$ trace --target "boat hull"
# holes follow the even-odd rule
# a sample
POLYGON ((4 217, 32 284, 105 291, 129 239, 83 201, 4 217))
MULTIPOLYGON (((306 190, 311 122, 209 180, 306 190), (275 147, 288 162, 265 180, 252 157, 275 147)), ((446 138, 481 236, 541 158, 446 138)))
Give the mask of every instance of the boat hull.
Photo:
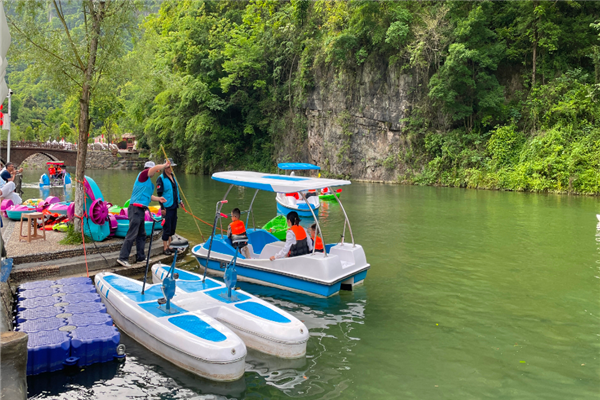
MULTIPOLYGON (((203 293, 191 293, 174 298, 174 303, 188 309, 196 307, 199 311, 203 308, 217 320, 225 325, 243 340, 247 347, 281 358, 292 359, 304 357, 309 336, 308 330, 305 325, 296 318, 282 310, 242 290, 236 289, 233 296, 238 296, 242 299, 236 303, 219 302, 215 304, 214 300, 203 293), (262 309, 263 312, 251 313, 239 308, 245 304, 262 309), (279 321, 269 318, 268 314, 274 315, 279 321)), ((177 280, 178 287, 186 288, 186 284, 201 282, 202 276, 188 271, 175 269, 179 276, 177 280), (192 277, 196 280, 188 280, 192 277)), ((152 267, 152 278, 154 283, 160 283, 167 274, 170 267, 157 264, 152 267)), ((206 278, 210 282, 217 282, 220 286, 225 287, 222 283, 206 278)))
MULTIPOLYGON (((309 209, 301 209, 297 207, 291 207, 280 204, 282 203, 277 202, 277 212, 283 215, 287 215, 289 212, 294 211, 298 213, 299 217, 304 218, 311 218, 314 216, 313 215, 309 209)), ((318 218, 319 208, 320 207, 315 207, 317 208, 313 208, 313 211, 318 218)))
POLYGON ((23 214, 27 214, 32 213, 36 211, 35 209, 30 209, 32 210, 27 210, 23 211, 23 210, 16 211, 10 210, 6 210, 7 217, 12 220, 17 221, 21 220, 21 215, 23 214))
MULTIPOLYGON (((239 338, 223 325, 207 317, 201 317, 226 337, 226 344, 220 346, 194 337, 187 333, 172 327, 168 322, 172 319, 168 316, 160 318, 153 318, 138 310, 135 304, 124 299, 120 292, 106 281, 106 277, 115 274, 101 273, 96 276, 95 285, 102 300, 117 326, 123 331, 149 350, 155 353, 183 369, 205 378, 217 381, 235 381, 243 376, 245 369, 245 362, 246 348, 239 338)), ((181 316, 190 315, 201 315, 196 313, 182 313, 181 316)), ((151 285, 146 285, 146 294, 151 290, 151 285)))
POLYGON ((331 194, 319 195, 319 199, 321 200, 328 201, 336 200, 335 199, 337 196, 339 199, 340 194, 338 193, 334 193, 336 194, 331 194))
MULTIPOLYGON (((246 259, 238 257, 236 264, 238 280, 320 297, 329 297, 337 294, 341 290, 352 290, 355 286, 363 283, 370 265, 366 261, 362 247, 348 244, 343 245, 329 246, 328 251, 329 255, 325 257, 319 253, 270 261, 268 257, 284 244, 278 241, 276 246, 262 251, 260 258, 246 259)), ((212 249, 208 267, 210 273, 219 276, 223 276, 225 266, 233 257, 225 253, 227 247, 215 240, 215 245, 212 249)), ((207 250, 205 244, 195 245, 192 252, 202 266, 206 266, 207 250)), ((254 233, 249 233, 251 242, 254 233)))

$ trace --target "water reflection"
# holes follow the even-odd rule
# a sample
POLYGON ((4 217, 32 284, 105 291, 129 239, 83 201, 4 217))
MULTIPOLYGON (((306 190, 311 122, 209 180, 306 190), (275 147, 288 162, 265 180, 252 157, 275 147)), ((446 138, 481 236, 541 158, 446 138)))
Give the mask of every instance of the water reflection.
POLYGON ((27 382, 29 398, 45 398, 61 394, 70 396, 68 392, 86 392, 96 385, 102 384, 114 378, 124 366, 121 362, 114 361, 100 364, 95 364, 79 369, 71 369, 36 375, 28 377, 27 382))
POLYGON ((328 298, 320 298, 244 282, 240 282, 241 289, 247 291, 288 312, 303 322, 310 330, 310 338, 308 343, 305 367, 276 363, 255 365, 247 360, 251 367, 246 372, 256 372, 265 378, 265 383, 279 389, 290 397, 301 397, 323 393, 334 393, 342 390, 344 386, 339 384, 343 371, 351 370, 353 351, 361 339, 351 335, 356 326, 364 324, 367 296, 366 287, 357 287, 354 292, 347 292, 328 298), (332 352, 330 347, 336 348, 332 352))

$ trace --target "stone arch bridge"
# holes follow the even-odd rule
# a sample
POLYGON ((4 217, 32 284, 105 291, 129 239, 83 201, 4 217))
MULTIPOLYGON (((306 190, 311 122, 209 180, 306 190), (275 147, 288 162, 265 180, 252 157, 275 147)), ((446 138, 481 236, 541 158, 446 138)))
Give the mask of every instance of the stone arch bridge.
MULTIPOLYGON (((10 161, 18 166, 26 159, 30 156, 38 153, 47 156, 49 161, 63 161, 68 166, 76 166, 77 153, 76 146, 72 145, 66 145, 38 142, 33 142, 11 141, 10 152, 10 161)), ((2 164, 6 164, 7 158, 7 141, 2 141, 0 145, 0 160, 2 164)))

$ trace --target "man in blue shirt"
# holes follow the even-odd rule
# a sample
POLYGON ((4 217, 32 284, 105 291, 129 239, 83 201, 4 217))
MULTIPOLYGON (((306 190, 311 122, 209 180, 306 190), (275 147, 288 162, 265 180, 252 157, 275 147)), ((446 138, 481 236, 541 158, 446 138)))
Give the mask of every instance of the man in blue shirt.
POLYGON ((173 175, 172 167, 177 165, 170 159, 164 161, 169 162, 169 166, 165 168, 163 174, 158 177, 156 185, 157 189, 157 195, 165 198, 166 202, 160 204, 161 206, 161 213, 164 219, 163 232, 162 237, 164 254, 171 255, 174 250, 170 248, 171 238, 175 233, 177 224, 177 210, 180 205, 183 209, 184 206, 179 193, 179 189, 173 175))
POLYGON ((123 243, 117 262, 123 266, 129 267, 128 258, 135 240, 137 253, 136 261, 139 262, 145 260, 144 250, 146 237, 145 224, 145 212, 151 201, 158 201, 163 204, 166 200, 164 197, 153 196, 154 186, 150 178, 159 170, 163 170, 170 165, 169 161, 161 165, 156 165, 151 160, 145 163, 145 168, 138 176, 134 184, 130 204, 128 208, 128 218, 130 223, 128 231, 123 243))

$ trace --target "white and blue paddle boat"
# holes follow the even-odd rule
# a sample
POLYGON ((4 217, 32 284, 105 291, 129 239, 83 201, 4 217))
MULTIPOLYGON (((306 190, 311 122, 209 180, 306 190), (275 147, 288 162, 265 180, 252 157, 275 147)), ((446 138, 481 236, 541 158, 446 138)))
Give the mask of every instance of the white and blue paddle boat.
POLYGON ((178 254, 176 252, 171 267, 160 264, 153 267, 153 280, 160 283, 150 285, 112 273, 104 272, 96 275, 95 282, 96 288, 113 319, 119 328, 148 349, 184 369, 203 377, 217 381, 233 381, 242 377, 245 369, 246 346, 271 354, 289 358, 304 357, 309 334, 304 324, 289 314, 247 293, 235 289, 235 265, 230 265, 227 284, 174 268, 178 254))
MULTIPOLYGON (((276 195, 277 209, 278 213, 285 215, 292 211, 296 211, 301 218, 312 218, 314 212, 318 217, 320 205, 320 200, 318 194, 314 188, 311 188, 310 191, 307 190, 302 197, 299 192, 283 193, 277 193, 276 195)), ((320 170, 320 167, 316 165, 308 163, 279 163, 278 168, 285 171, 302 170, 320 170)), ((286 177, 294 178, 292 175, 286 177)))
MULTIPOLYGON (((300 256, 277 259, 272 262, 269 258, 283 249, 284 243, 264 229, 249 228, 248 223, 258 191, 261 190, 278 193, 298 192, 305 199, 304 191, 348 185, 352 182, 341 180, 277 175, 246 171, 232 171, 212 174, 213 179, 230 185, 223 199, 217 203, 214 226, 220 221, 222 204, 227 202, 227 196, 233 186, 238 186, 257 189, 247 211, 246 228, 250 258, 246 258, 240 254, 226 235, 213 233, 209 240, 193 247, 192 251, 200 264, 213 274, 220 276, 225 275, 224 267, 237 257, 237 271, 240 280, 311 295, 327 297, 337 294, 341 289, 348 290, 364 282, 369 268, 363 248, 355 243, 349 219, 341 202, 337 199, 345 219, 340 243, 325 244, 325 253, 314 252, 300 256), (351 237, 351 243, 344 242, 347 227, 351 237)), ((318 226, 318 220, 313 209, 312 215, 318 226)), ((319 226, 323 243, 327 243, 323 238, 322 231, 319 226)))

